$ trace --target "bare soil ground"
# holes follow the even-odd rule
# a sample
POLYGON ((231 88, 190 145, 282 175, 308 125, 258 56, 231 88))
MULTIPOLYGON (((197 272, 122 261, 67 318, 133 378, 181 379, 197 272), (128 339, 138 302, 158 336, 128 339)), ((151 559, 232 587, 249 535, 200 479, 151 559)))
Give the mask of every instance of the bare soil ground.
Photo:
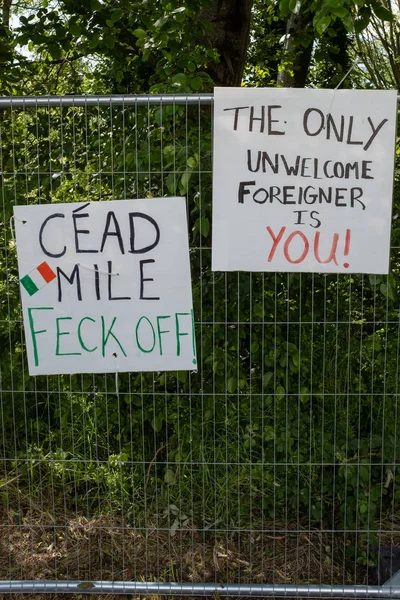
MULTIPOLYGON (((121 518, 105 516, 89 519, 82 515, 63 512, 55 516, 52 510, 34 509, 30 506, 21 516, 8 508, 0 508, 1 535, 0 540, 0 580, 7 580, 156 581, 270 583, 364 584, 373 583, 375 568, 373 564, 366 564, 369 548, 365 539, 354 535, 309 530, 299 531, 296 523, 292 532, 280 533, 279 529, 291 529, 286 526, 278 527, 276 523, 263 523, 265 530, 276 529, 276 534, 266 533, 198 531, 185 529, 174 532, 149 528, 144 533, 124 524, 121 518)), ((37 594, 28 597, 38 600, 55 600, 88 597, 80 594, 67 595, 37 594)), ((400 542, 388 534, 379 538, 379 543, 393 545, 400 542)), ((12 594, 5 596, 6 600, 26 600, 27 595, 12 594)), ((122 598, 117 595, 95 595, 104 600, 122 598)))

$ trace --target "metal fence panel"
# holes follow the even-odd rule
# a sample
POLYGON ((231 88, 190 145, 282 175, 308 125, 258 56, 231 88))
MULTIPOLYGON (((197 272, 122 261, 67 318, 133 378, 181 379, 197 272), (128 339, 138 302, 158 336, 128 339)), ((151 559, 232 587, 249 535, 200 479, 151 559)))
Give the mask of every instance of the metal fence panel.
POLYGON ((399 596, 400 587, 381 586, 400 565, 399 477, 397 467, 400 332, 398 290, 400 231, 394 226, 391 276, 294 274, 211 273, 211 225, 212 96, 20 98, 0 100, 0 163, 2 218, 0 249, 0 581, 0 593, 140 594, 347 597, 399 596), (13 204, 107 200, 184 194, 187 202, 199 372, 28 377, 14 242, 10 222, 13 204))

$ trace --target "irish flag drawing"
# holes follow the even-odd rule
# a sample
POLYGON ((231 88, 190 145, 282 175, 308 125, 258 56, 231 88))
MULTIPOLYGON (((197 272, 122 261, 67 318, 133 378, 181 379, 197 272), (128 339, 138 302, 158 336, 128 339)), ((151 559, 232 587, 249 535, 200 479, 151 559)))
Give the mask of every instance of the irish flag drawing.
POLYGON ((39 265, 22 278, 21 277, 20 282, 31 297, 33 295, 46 285, 56 278, 56 274, 51 268, 45 260, 44 262, 39 265))

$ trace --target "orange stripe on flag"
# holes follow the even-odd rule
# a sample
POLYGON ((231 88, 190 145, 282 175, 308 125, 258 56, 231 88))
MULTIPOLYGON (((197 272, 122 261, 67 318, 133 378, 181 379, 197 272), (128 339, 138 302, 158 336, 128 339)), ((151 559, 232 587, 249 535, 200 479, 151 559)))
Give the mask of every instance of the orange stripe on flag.
POLYGON ((52 280, 56 278, 56 274, 54 272, 47 263, 48 262, 42 262, 37 268, 40 274, 47 283, 51 282, 52 280))

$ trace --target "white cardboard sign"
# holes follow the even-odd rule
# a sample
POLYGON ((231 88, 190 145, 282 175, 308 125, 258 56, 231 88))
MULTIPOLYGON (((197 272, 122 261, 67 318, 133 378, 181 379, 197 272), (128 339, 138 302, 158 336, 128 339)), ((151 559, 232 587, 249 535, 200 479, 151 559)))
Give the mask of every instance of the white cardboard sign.
POLYGON ((102 202, 18 206, 14 209, 19 272, 29 371, 31 375, 168 370, 196 370, 196 357, 185 198, 161 198, 102 202))
POLYGON ((377 91, 240 88, 216 88, 214 94, 214 153, 212 270, 360 273, 388 273, 389 263, 395 136, 397 107, 396 91, 377 91))

